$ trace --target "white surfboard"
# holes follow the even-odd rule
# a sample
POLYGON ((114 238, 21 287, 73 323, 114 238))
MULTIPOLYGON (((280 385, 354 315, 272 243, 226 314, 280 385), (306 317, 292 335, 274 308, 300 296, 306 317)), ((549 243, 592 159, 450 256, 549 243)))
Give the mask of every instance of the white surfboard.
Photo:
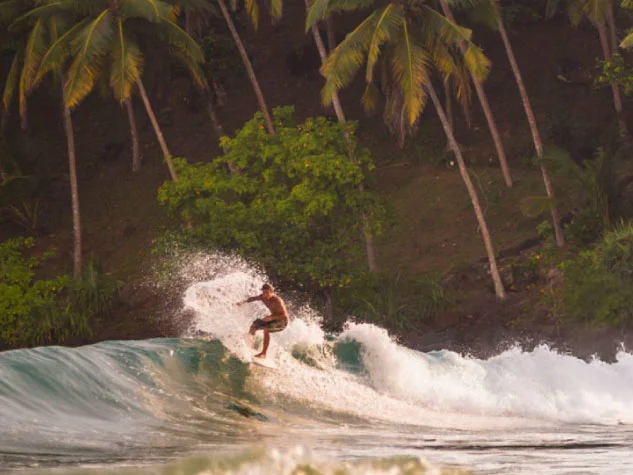
POLYGON ((274 361, 270 359, 266 358, 252 357, 251 362, 253 364, 264 367, 270 369, 276 369, 277 367, 274 361))

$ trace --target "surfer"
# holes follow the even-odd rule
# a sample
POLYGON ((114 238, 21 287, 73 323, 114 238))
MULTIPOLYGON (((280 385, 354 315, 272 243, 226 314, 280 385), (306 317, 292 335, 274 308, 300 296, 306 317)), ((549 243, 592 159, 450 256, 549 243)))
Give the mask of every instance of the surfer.
POLYGON ((270 342, 270 333, 280 332, 286 328, 288 324, 288 313, 283 299, 274 293, 274 287, 267 283, 261 287, 262 292, 260 295, 251 297, 236 304, 237 306, 256 301, 261 301, 269 310, 271 314, 263 318, 258 318, 252 324, 249 331, 250 337, 254 336, 257 330, 263 330, 264 334, 264 339, 262 351, 254 356, 264 359, 270 342))

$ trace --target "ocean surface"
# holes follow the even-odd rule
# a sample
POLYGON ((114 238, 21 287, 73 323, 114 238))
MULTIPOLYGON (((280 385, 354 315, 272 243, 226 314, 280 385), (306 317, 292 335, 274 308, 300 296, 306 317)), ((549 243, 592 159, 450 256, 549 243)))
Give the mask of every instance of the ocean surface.
POLYGON ((622 349, 615 363, 588 362, 541 347, 527 353, 515 348, 485 361, 447 351, 421 353, 404 347, 378 326, 349 322, 342 334, 326 335, 321 329, 319 315, 308 307, 293 307, 293 318, 286 331, 273 335, 269 355, 277 364, 276 371, 249 364, 253 350, 243 337, 252 320, 266 313, 260 302, 235 308, 234 303, 257 293, 265 277, 246 265, 216 258, 189 263, 182 295, 182 308, 195 315, 193 325, 181 338, 105 342, 80 348, 46 347, 0 353, 0 472, 47 474, 333 474, 426 474, 455 473, 510 474, 633 474, 633 355, 622 349))

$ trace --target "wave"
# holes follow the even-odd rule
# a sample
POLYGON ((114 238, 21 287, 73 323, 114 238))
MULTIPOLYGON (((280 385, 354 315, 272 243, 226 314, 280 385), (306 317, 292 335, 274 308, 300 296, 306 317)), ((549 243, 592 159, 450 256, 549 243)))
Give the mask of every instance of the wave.
MULTIPOLYGON (((486 444, 493 430, 497 446, 508 443, 526 447, 535 442, 528 434, 551 427, 553 432, 571 424, 574 443, 594 445, 593 436, 579 436, 581 425, 633 424, 633 355, 622 350, 612 365, 596 360, 588 362, 542 347, 526 353, 516 347, 486 361, 448 351, 421 353, 402 346, 381 327, 350 322, 339 335, 325 335, 318 314, 307 306, 290 305, 292 318, 287 330, 273 335, 269 355, 277 363, 276 371, 249 365, 254 350, 244 338, 250 323, 266 310, 260 303, 236 307, 234 303, 257 293, 265 277, 255 270, 215 257, 212 277, 190 283, 183 295, 183 307, 195 316, 189 330, 182 338, 107 342, 79 348, 45 347, 0 353, 0 467, 18 468, 33 464, 88 464, 134 460, 146 463, 161 462, 202 448, 229 449, 248 447, 246 458, 255 456, 252 447, 264 443, 264 452, 257 452, 263 467, 270 462, 275 447, 311 447, 316 443, 336 454, 358 458, 387 444, 394 449, 410 439, 412 445, 420 444, 420 433, 433 433, 438 447, 473 447, 472 443, 486 444), (469 433, 467 445, 463 440, 465 431, 469 433)), ((248 464, 241 459, 234 473, 243 473, 248 464)), ((289 464, 306 462, 294 456, 289 464)), ((380 460, 390 460, 388 450, 380 460)), ((215 464, 213 456, 204 463, 215 464)), ((541 434, 538 443, 549 438, 541 434)))

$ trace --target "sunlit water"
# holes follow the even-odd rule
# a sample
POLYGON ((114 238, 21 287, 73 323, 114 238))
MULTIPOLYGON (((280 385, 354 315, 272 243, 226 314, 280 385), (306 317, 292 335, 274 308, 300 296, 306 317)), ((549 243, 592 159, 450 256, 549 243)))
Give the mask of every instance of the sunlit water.
POLYGON ((462 470, 479 473, 546 474, 633 474, 633 355, 621 351, 616 363, 586 362, 542 347, 528 353, 514 349, 486 361, 446 351, 421 353, 403 347, 377 326, 350 323, 340 335, 324 335, 317 315, 307 307, 295 309, 288 330, 274 335, 270 353, 277 365, 276 371, 248 364, 253 352, 243 336, 251 321, 266 311, 260 302, 237 308, 232 304, 258 292, 264 277, 242 262, 217 256, 201 256, 189 262, 179 279, 188 278, 182 306, 196 315, 189 338, 104 343, 75 349, 49 347, 0 353, 0 470, 41 473, 203 474, 220 473, 251 474, 451 473, 462 470))

